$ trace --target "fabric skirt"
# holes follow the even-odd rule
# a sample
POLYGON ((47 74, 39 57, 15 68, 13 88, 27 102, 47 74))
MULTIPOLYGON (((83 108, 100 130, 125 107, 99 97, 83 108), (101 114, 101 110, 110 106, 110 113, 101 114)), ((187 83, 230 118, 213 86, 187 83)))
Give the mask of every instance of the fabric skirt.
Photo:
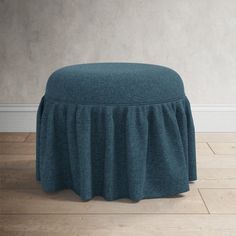
POLYGON ((113 200, 121 198, 127 198, 137 201, 142 199, 175 195, 189 190, 189 181, 196 180, 195 135, 189 100, 185 97, 174 101, 159 104, 121 105, 83 105, 50 100, 43 97, 38 110, 37 119, 36 177, 46 192, 52 192, 64 189, 71 189, 80 196, 81 200, 89 200, 96 196, 102 196, 107 200, 113 200))

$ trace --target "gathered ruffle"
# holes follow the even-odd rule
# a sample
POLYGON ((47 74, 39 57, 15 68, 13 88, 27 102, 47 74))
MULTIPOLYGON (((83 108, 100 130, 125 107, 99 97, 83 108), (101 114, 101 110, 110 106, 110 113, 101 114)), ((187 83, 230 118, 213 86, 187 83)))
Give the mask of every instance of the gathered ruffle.
POLYGON ((54 101, 43 97, 38 110, 37 119, 37 138, 36 171, 37 178, 41 183, 44 190, 50 192, 69 188, 79 195, 82 200, 88 200, 96 196, 102 196, 109 201, 121 198, 128 198, 136 201, 142 199, 172 195, 189 190, 189 181, 196 180, 195 139, 194 128, 189 101, 186 97, 173 101, 161 104, 137 105, 127 104, 115 105, 84 105, 54 101))

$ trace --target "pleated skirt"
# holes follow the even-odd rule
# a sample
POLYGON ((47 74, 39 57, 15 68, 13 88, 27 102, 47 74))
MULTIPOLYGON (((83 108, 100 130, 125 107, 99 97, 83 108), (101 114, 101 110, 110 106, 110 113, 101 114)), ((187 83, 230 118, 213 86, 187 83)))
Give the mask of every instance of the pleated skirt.
POLYGON ((71 189, 80 196, 80 200, 89 200, 96 196, 101 196, 108 200, 115 200, 121 198, 127 198, 136 201, 146 198, 151 198, 169 196, 188 191, 190 181, 196 180, 195 134, 190 105, 187 96, 177 100, 159 104, 142 104, 138 105, 126 104, 105 105, 101 104, 91 105, 84 105, 72 103, 68 103, 47 99, 43 96, 38 110, 37 119, 36 177, 46 192, 53 192, 64 189, 71 189))

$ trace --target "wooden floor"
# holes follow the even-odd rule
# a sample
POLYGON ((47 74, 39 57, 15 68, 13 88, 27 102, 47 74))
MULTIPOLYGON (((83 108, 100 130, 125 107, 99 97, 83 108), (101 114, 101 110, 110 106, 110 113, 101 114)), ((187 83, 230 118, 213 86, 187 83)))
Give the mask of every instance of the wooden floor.
POLYGON ((47 194, 42 191, 40 186, 35 180, 35 134, 29 133, 0 133, 0 235, 59 235, 114 236, 126 235, 143 236, 147 235, 170 236, 236 236, 236 133, 197 133, 197 153, 198 175, 199 180, 191 185, 191 191, 176 197, 143 200, 137 203, 133 203, 126 200, 111 202, 104 201, 100 198, 87 202, 80 202, 79 197, 69 190, 51 194, 47 194))

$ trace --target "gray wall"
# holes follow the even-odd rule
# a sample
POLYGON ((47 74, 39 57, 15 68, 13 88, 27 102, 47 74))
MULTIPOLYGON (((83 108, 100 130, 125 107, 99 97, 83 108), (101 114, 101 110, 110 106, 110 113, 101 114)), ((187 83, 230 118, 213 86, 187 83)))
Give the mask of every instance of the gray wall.
POLYGON ((166 65, 178 71, 183 78, 186 91, 192 103, 197 104, 236 104, 236 0, 112 0, 4 0, 0 0, 0 103, 38 103, 40 98, 43 94, 47 78, 53 70, 65 65, 89 62, 118 61, 142 62, 166 65))

